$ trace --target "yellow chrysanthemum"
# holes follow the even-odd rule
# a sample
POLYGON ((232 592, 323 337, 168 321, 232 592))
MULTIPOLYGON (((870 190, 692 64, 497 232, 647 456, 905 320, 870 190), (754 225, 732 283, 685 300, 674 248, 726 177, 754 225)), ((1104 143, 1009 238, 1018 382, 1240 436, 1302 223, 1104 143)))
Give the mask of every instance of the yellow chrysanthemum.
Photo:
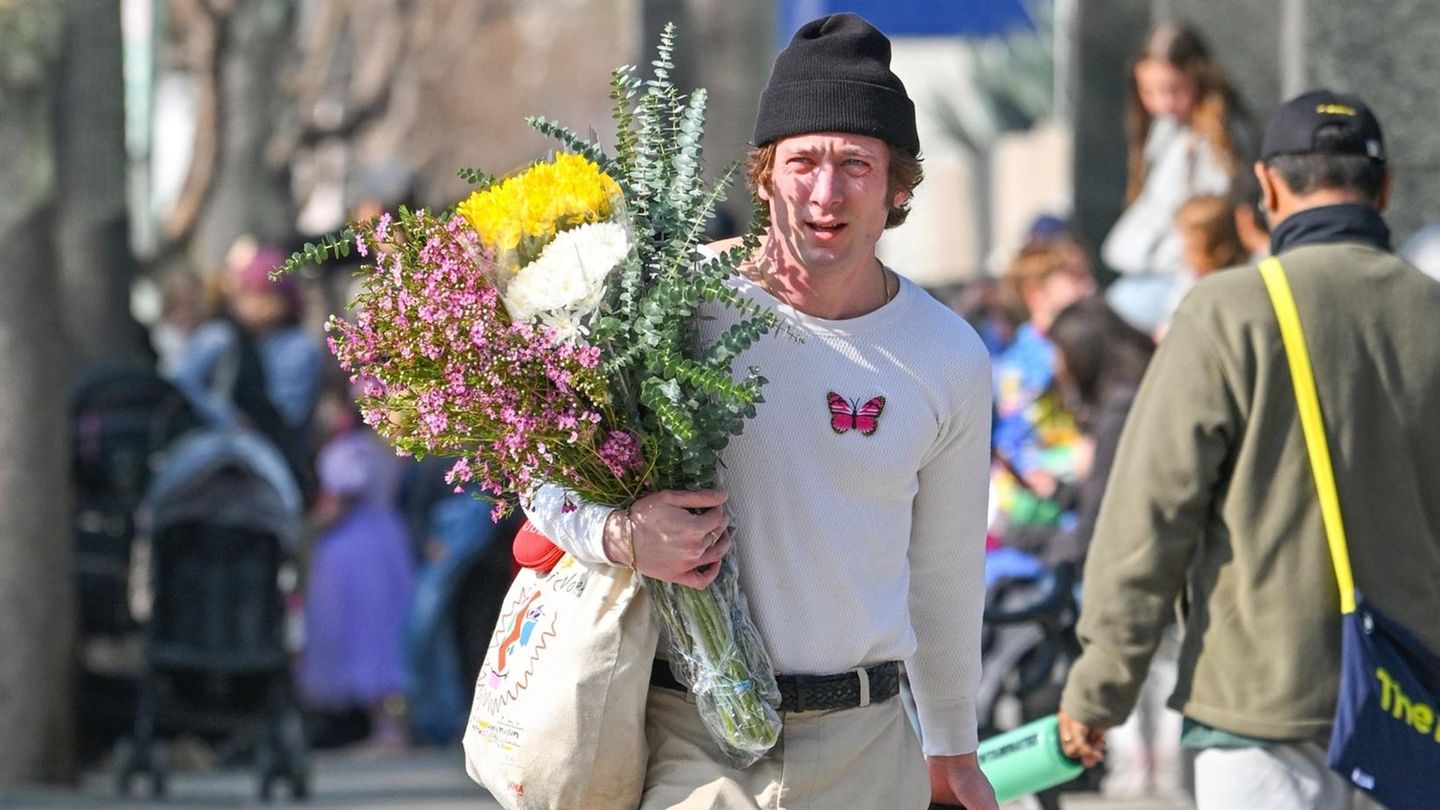
POLYGON ((575 154, 559 153, 552 162, 538 164, 487 189, 475 192, 457 206, 457 212, 467 220, 486 245, 502 252, 516 251, 524 245, 528 252, 537 252, 560 230, 581 224, 608 220, 612 213, 612 201, 620 195, 618 184, 592 161, 575 154))

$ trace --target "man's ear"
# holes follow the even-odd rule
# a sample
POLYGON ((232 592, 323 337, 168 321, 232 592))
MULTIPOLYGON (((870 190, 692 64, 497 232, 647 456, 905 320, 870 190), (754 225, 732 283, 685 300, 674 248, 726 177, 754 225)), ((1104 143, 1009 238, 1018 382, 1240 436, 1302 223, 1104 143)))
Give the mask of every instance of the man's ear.
POLYGON ((898 208, 910 199, 910 193, 906 191, 900 191, 893 194, 891 208, 898 208))
POLYGON ((1273 214, 1279 209, 1279 193, 1276 180, 1273 175, 1271 169, 1262 161, 1257 161, 1254 165, 1254 172, 1260 188, 1261 195, 1260 204, 1267 215, 1267 219, 1272 220, 1270 224, 1273 228, 1273 214))
POLYGON ((1393 184, 1393 171, 1387 166, 1385 169, 1381 185, 1376 196, 1375 203, 1375 207, 1377 211, 1383 213, 1387 208, 1393 184))
POLYGON ((771 201, 771 193, 769 187, 769 181, 759 183, 755 188, 756 196, 762 201, 768 203, 771 201))

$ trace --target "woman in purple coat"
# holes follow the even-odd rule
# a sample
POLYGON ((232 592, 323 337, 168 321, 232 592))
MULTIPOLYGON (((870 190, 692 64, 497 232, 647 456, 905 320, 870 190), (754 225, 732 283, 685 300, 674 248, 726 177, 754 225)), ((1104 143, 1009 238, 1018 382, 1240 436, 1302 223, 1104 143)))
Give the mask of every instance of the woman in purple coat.
POLYGON ((406 738, 403 721, 405 681, 403 637, 414 588, 415 571, 405 524, 393 504, 396 459, 369 429, 354 429, 334 438, 321 450, 317 463, 322 495, 319 510, 329 520, 312 554, 305 606, 305 644, 301 659, 299 679, 302 696, 309 707, 335 713, 361 707, 370 717, 370 743, 382 746, 402 745, 406 738))

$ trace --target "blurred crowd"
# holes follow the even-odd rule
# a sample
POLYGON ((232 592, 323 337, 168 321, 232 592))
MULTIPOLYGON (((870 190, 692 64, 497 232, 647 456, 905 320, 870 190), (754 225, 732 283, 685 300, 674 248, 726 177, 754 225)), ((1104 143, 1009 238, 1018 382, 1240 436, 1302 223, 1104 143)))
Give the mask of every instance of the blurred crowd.
MULTIPOLYGON (((197 504, 180 530, 189 545, 218 544, 238 520, 212 504, 210 516, 200 513, 200 500, 216 496, 194 483, 188 489, 163 482, 165 468, 196 446, 215 458, 194 462, 193 477, 216 475, 226 452, 244 458, 219 485, 231 487, 232 502, 285 506, 290 500, 247 500, 243 472, 270 469, 259 456, 274 457, 280 478, 266 481, 294 502, 297 544, 281 537, 284 556, 271 579, 284 606, 284 644, 291 702, 303 711, 309 746, 360 745, 375 752, 458 740, 470 691, 510 574, 509 541, 516 526, 491 522, 488 504, 445 483, 445 461, 401 458, 359 418, 357 388, 328 356, 321 325, 329 313, 343 313, 354 267, 340 267, 306 278, 272 275, 289 251, 247 236, 237 240, 218 269, 173 268, 158 278, 161 307, 148 332, 154 359, 153 383, 138 383, 133 370, 95 372, 98 382, 71 395, 78 424, 80 467, 99 471, 83 484, 76 519, 82 526, 82 568, 91 568, 109 552, 85 553, 87 515, 111 513, 134 525, 133 542, 128 602, 139 623, 81 621, 82 648, 130 633, 148 634, 140 684, 142 716, 156 659, 183 641, 201 653, 237 638, 217 625, 209 639, 165 637, 167 590, 182 589, 178 610, 204 614, 205 574, 160 559, 167 529, 153 518, 165 499, 186 498, 197 504), (121 473, 126 443, 148 443, 140 473, 121 473), (138 392, 162 385, 176 394, 187 415, 175 419, 172 401, 138 392), (136 411, 148 434, 139 439, 124 431, 121 417, 136 411), (129 388, 123 396, 93 394, 105 388, 129 388), (197 433, 211 436, 210 443, 192 441, 197 433)), ((87 617, 115 612, 103 579, 81 573, 81 595, 87 617)), ((226 676, 218 655, 188 669, 226 676)), ((190 738, 224 749, 223 734, 190 738)), ((106 697, 81 694, 82 706, 106 697)), ((82 677, 82 692, 95 686, 82 677)))
MULTIPOLYGON (((1124 422, 1148 362, 1186 291, 1204 276, 1269 255, 1269 237, 1251 169, 1258 146, 1254 122, 1199 33, 1178 23, 1156 27, 1130 65, 1126 121, 1128 169, 1124 211, 1097 250, 1081 242, 1062 217, 1039 216, 999 278, 968 285, 953 304, 977 326, 992 354, 995 393, 987 583, 994 589, 1062 564, 1081 571, 1124 422)), ((1113 797, 1187 796, 1186 762, 1179 745, 1181 716, 1163 705, 1174 684, 1177 643, 1173 637, 1161 646, 1139 706, 1126 725, 1111 732, 1102 791, 1113 797)), ((980 721, 993 727, 1004 680, 1025 651, 1013 647, 1042 644, 1038 637, 1008 630, 987 643, 980 721)), ((1054 708, 1054 704, 1026 708, 1035 715, 1054 708)))
MULTIPOLYGON (((1253 169, 1258 151, 1258 127, 1201 35, 1184 24, 1167 23, 1154 28, 1130 64, 1125 131, 1129 155, 1124 211, 1099 247, 1083 244, 1061 216, 1038 216, 998 278, 969 283, 949 297, 951 304, 977 327, 992 355, 995 394, 987 580, 998 603, 1009 607, 1003 589, 1064 565, 1081 572, 1125 419, 1149 360, 1186 292, 1202 277, 1234 267, 1251 266, 1270 254, 1270 236, 1253 169)), ((1180 742, 1181 716, 1163 704, 1175 685, 1179 635, 1173 626, 1159 647, 1139 704, 1125 725, 1110 732, 1101 791, 1112 797, 1160 796, 1187 800, 1192 776, 1180 742)), ((1000 703, 1026 649, 1055 641, 1007 629, 987 637, 980 709, 982 727, 995 727, 1000 703)), ((1440 226, 1421 228, 1398 253, 1432 277, 1440 278, 1440 226)), ((1058 692, 1037 706, 1025 705, 1022 719, 1055 710, 1058 692)))

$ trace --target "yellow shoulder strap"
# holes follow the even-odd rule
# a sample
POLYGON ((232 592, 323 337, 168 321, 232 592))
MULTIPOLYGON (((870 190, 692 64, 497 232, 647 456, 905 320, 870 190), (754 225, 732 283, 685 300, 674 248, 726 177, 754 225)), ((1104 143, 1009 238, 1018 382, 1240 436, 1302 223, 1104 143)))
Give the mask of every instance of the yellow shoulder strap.
POLYGON ((1348 555, 1348 549, 1329 450, 1311 364, 1300 320, 1286 275, 1278 259, 1272 257, 1261 262, 1259 267, 1276 314, 1295 390, 1299 414, 1318 493, 1325 530, 1338 584, 1342 614, 1349 614, 1355 610, 1354 583, 1348 555))

